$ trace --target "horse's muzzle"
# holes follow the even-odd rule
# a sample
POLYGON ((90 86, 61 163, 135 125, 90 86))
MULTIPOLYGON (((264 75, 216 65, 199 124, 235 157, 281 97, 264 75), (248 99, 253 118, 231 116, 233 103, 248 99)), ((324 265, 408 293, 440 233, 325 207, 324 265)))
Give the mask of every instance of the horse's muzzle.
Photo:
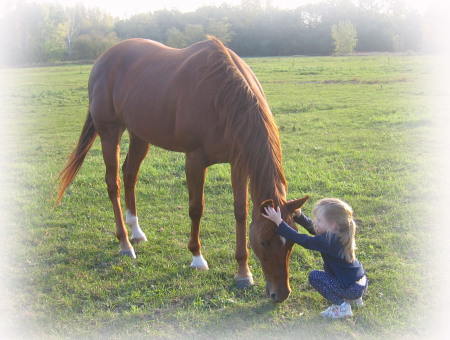
POLYGON ((273 302, 280 303, 284 301, 288 298, 290 294, 290 290, 288 289, 277 289, 271 290, 271 284, 270 282, 266 282, 266 294, 271 298, 273 302))

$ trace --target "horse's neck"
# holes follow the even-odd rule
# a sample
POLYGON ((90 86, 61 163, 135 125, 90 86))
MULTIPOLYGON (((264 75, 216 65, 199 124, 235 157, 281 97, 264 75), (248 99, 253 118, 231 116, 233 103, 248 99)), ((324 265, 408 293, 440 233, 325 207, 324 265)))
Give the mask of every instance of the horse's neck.
MULTIPOLYGON (((252 202, 254 209, 258 209, 259 210, 260 205, 266 200, 271 199, 274 201, 275 205, 279 205, 280 204, 280 200, 285 200, 286 198, 286 188, 284 184, 280 182, 275 182, 268 190, 265 194, 259 195, 259 196, 252 194, 251 199, 252 197, 252 202)), ((253 191, 251 187, 249 192, 253 193, 253 191)))

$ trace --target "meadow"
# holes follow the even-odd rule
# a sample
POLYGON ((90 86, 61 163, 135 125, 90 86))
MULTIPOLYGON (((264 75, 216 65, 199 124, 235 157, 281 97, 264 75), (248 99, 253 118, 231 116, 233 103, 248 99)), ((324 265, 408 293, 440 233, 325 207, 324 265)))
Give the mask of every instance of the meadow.
MULTIPOLYGON (((104 181, 104 169, 99 140, 95 142, 78 176, 68 190, 60 206, 53 207, 58 174, 77 141, 86 115, 88 101, 87 82, 92 65, 70 65, 0 70, 7 89, 2 92, 2 113, 11 112, 10 128, 2 138, 8 176, 3 181, 8 193, 0 199, 10 213, 3 232, 6 280, 2 294, 7 301, 2 319, 14 338, 146 338, 251 338, 374 338, 390 336, 405 337, 427 334, 432 297, 426 288, 434 278, 426 266, 431 226, 425 202, 434 198, 428 183, 431 172, 429 135, 434 133, 429 106, 432 95, 429 90, 431 57, 420 56, 376 55, 378 56, 253 58, 245 59, 261 82, 280 131, 285 175, 289 183, 288 198, 311 195, 303 211, 310 215, 314 202, 323 197, 340 197, 354 208, 357 224, 357 256, 367 269, 370 284, 364 308, 355 310, 353 318, 336 322, 324 321, 317 315, 329 305, 308 283, 308 272, 321 267, 320 255, 295 245, 290 264, 291 296, 282 304, 273 304, 265 294, 265 283, 259 262, 250 249, 250 264, 256 284, 249 289, 237 290, 233 278, 237 269, 234 254, 235 239, 229 164, 213 165, 208 171, 205 192, 206 207, 200 233, 205 257, 211 266, 209 271, 190 270, 191 255, 186 246, 190 230, 183 155, 152 147, 141 169, 137 190, 139 221, 150 242, 136 246, 137 260, 119 257, 112 210, 104 181)), ((120 155, 123 162, 128 146, 128 135, 124 133, 120 155)))

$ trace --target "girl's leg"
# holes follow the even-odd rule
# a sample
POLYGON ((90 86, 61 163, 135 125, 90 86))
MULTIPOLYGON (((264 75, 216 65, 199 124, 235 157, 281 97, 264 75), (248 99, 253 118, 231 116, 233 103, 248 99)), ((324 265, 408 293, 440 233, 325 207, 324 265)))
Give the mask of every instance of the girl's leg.
POLYGON ((310 272, 309 277, 309 281, 312 286, 325 298, 332 303, 336 305, 341 305, 344 301, 343 295, 344 291, 341 285, 333 275, 322 271, 315 270, 310 272))
POLYGON ((350 286, 344 291, 343 292, 343 298, 346 300, 356 300, 362 297, 365 292, 366 292, 367 288, 367 282, 365 286, 363 286, 355 283, 350 286))

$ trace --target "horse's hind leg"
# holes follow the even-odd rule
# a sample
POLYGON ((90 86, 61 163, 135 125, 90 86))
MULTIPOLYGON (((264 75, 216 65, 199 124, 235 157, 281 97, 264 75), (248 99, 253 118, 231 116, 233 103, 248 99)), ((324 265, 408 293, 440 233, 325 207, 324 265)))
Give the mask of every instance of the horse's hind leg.
POLYGON ((147 241, 146 235, 141 229, 138 223, 135 188, 137 181, 140 165, 147 154, 150 146, 147 142, 143 141, 136 136, 130 133, 130 144, 128 153, 122 168, 124 181, 126 209, 126 222, 130 227, 132 232, 131 243, 138 243, 147 241))
POLYGON ((128 233, 123 219, 121 206, 120 203, 120 193, 121 181, 119 175, 119 173, 120 140, 123 132, 122 128, 116 124, 103 125, 97 129, 101 139, 103 157, 106 168, 106 174, 105 178, 107 186, 108 194, 112 203, 115 217, 116 227, 116 235, 120 244, 120 254, 129 256, 135 258, 134 250, 128 238, 128 233))

